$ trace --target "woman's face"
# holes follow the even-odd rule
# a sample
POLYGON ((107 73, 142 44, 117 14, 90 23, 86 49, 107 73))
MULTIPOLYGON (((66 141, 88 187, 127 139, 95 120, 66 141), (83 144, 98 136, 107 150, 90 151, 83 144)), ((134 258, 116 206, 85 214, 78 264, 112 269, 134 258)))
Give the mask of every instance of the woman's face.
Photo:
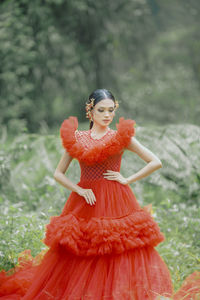
POLYGON ((106 98, 97 103, 92 110, 92 114, 93 122, 99 125, 104 127, 109 125, 112 121, 115 114, 115 104, 113 100, 106 98))

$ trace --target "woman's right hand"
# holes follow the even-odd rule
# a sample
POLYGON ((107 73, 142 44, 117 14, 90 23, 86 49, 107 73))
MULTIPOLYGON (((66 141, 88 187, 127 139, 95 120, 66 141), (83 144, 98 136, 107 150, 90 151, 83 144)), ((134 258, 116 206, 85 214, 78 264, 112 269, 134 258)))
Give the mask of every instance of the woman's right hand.
POLYGON ((96 198, 92 190, 93 189, 88 189, 80 188, 80 186, 77 192, 80 196, 84 197, 87 203, 91 205, 95 204, 96 202, 96 198))

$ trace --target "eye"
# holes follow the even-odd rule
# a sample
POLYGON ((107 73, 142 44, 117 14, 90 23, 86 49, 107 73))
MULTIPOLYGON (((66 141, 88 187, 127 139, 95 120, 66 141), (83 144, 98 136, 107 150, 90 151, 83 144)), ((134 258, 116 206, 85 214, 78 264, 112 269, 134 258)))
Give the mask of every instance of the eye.
POLYGON ((104 112, 104 110, 102 109, 98 109, 99 112, 104 112))
POLYGON ((109 112, 113 112, 114 110, 112 107, 110 110, 109 108, 109 112))

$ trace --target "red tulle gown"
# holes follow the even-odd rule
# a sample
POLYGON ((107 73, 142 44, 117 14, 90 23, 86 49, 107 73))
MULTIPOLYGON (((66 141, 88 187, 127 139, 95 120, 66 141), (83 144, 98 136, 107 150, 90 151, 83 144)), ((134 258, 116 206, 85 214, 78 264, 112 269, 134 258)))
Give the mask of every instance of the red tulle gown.
POLYGON ((96 203, 92 205, 87 204, 86 200, 72 191, 60 215, 51 217, 50 222, 46 227, 44 242, 49 248, 42 256, 41 252, 36 258, 31 258, 30 251, 25 251, 27 257, 22 257, 17 268, 9 272, 1 271, 0 299, 47 300, 53 299, 60 300, 150 300, 159 299, 158 295, 169 297, 173 294, 172 284, 169 271, 164 261, 154 247, 164 240, 164 236, 159 227, 149 212, 140 206, 130 186, 121 184, 117 181, 109 180, 103 177, 103 173, 108 170, 120 171, 121 159, 126 146, 130 143, 131 136, 135 135, 134 120, 126 120, 121 116, 116 130, 111 129, 101 138, 96 140, 91 137, 91 130, 81 131, 77 130, 78 122, 76 117, 70 117, 62 122, 60 131, 63 147, 68 151, 70 155, 78 160, 81 168, 81 177, 78 185, 84 188, 92 189, 96 197, 96 203))

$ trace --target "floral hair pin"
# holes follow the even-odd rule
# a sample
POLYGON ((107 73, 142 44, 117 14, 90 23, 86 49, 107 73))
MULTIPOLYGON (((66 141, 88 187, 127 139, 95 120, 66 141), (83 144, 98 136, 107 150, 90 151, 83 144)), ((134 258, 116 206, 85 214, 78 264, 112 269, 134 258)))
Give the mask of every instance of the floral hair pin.
POLYGON ((116 110, 119 106, 119 104, 118 100, 115 100, 115 108, 116 110))
POLYGON ((91 102, 85 104, 87 105, 85 106, 86 110, 86 118, 90 118, 88 119, 92 120, 92 116, 91 111, 94 106, 94 103, 95 99, 93 98, 92 97, 89 101, 91 102))

